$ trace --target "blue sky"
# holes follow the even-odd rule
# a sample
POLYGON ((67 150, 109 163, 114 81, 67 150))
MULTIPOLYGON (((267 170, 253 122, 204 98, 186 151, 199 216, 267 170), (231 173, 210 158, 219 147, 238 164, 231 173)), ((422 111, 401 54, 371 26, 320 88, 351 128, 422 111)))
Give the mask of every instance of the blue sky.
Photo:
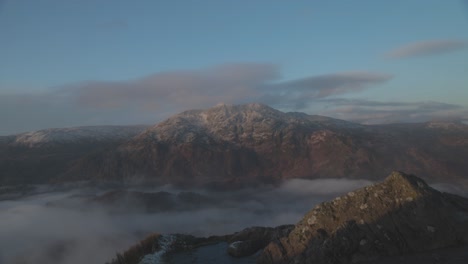
POLYGON ((209 107, 221 102, 227 103, 262 102, 284 111, 300 111, 337 117, 363 123, 411 122, 438 119, 468 119, 468 1, 442 0, 275 1, 254 0, 250 1, 206 0, 195 1, 51 0, 0 0, 0 135, 42 128, 85 125, 154 123, 182 110, 209 107))

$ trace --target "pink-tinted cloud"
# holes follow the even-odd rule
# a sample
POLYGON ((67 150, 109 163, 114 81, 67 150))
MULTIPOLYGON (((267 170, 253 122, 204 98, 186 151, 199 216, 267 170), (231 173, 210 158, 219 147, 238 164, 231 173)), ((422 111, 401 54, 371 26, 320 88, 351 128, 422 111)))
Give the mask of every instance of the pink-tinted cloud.
POLYGON ((281 81, 281 73, 279 67, 273 64, 245 63, 222 65, 205 69, 164 72, 157 73, 137 79, 124 81, 92 81, 59 87, 52 92, 36 94, 12 94, 0 97, 0 121, 3 125, 0 134, 5 134, 42 128, 85 125, 153 124, 171 115, 188 109, 207 108, 220 103, 238 104, 250 102, 260 102, 281 110, 309 112, 312 108, 317 113, 343 119, 366 123, 410 122, 438 119, 458 119, 468 116, 467 110, 460 106, 435 102, 382 102, 356 99, 338 98, 365 90, 390 81, 394 76, 387 74, 367 71, 339 72, 286 81, 281 81))
POLYGON ((386 53, 385 58, 396 59, 436 55, 451 52, 460 50, 464 49, 468 47, 468 42, 460 40, 428 40, 430 41, 413 42, 396 48, 386 53))
POLYGON ((385 102, 365 100, 355 99, 325 99, 320 102, 327 104, 327 110, 322 112, 322 114, 335 117, 341 119, 350 120, 365 124, 395 123, 404 122, 415 122, 436 121, 440 120, 449 121, 463 121, 468 115, 468 109, 459 105, 436 102, 385 102))
POLYGON ((369 88, 369 85, 374 85, 388 81, 393 77, 388 74, 360 71, 354 72, 342 72, 324 75, 314 76, 282 83, 279 86, 283 89, 290 91, 301 93, 306 93, 309 97, 320 98, 328 97, 328 96, 348 93, 361 91, 369 88))
POLYGON ((307 77, 302 79, 281 82, 279 69, 276 65, 268 64, 228 64, 202 70, 164 72, 155 74, 135 80, 120 82, 90 82, 76 85, 70 89, 79 104, 88 107, 107 109, 129 107, 145 109, 149 111, 170 108, 179 111, 192 108, 204 108, 220 103, 240 103, 250 101, 257 101, 274 105, 278 103, 297 105, 293 108, 300 109, 299 105, 305 105, 308 100, 361 91, 383 82, 390 80, 392 76, 385 74, 369 72, 349 72, 307 77))
POLYGON ((150 111, 166 108, 184 109, 206 107, 220 102, 231 103, 237 103, 246 99, 259 96, 256 87, 279 78, 279 70, 277 66, 268 64, 229 64, 201 70, 165 72, 158 73, 139 79, 119 82, 95 81, 75 85, 69 88, 76 98, 78 103, 87 107, 106 108, 136 107, 150 111))

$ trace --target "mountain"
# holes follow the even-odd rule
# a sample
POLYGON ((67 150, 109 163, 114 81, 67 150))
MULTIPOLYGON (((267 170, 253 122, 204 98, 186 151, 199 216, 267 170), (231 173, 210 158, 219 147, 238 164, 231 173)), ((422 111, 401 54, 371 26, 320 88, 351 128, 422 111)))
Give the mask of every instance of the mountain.
POLYGON ((32 132, 0 138, 0 185, 81 181, 153 182, 157 184, 172 184, 182 186, 200 186, 218 189, 277 183, 289 178, 365 178, 375 180, 394 170, 406 171, 419 175, 430 182, 450 182, 468 186, 468 162, 468 126, 462 123, 448 122, 435 122, 408 124, 364 125, 326 117, 295 112, 284 113, 262 104, 229 105, 221 104, 209 109, 185 111, 153 126, 114 127, 110 126, 51 129, 32 132))
POLYGON ((147 126, 141 126, 93 126, 81 127, 61 128, 57 128, 34 131, 20 134, 14 136, 12 144, 16 146, 37 147, 46 145, 75 144, 92 143, 96 144, 100 142, 126 140, 142 132, 147 126))
POLYGON ((389 256, 428 251, 448 247, 459 246, 468 242, 468 199, 454 195, 441 193, 429 187, 422 179, 399 172, 394 172, 382 183, 367 187, 318 205, 310 211, 296 224, 294 229, 288 235, 270 243, 264 250, 257 263, 271 264, 278 263, 355 263, 377 259, 382 256, 389 256))
POLYGON ((92 126, 88 127, 61 128, 41 130, 15 135, 0 137, 0 185, 46 183, 68 169, 70 164, 75 160, 79 159, 88 154, 96 151, 99 152, 123 143, 140 133, 147 127, 144 126, 92 126))
POLYGON ((141 180, 192 186, 202 185, 218 188, 230 188, 262 183, 274 183, 291 178, 335 178, 339 177, 379 179, 383 173, 389 173, 395 169, 415 173, 432 182, 467 182, 468 160, 468 126, 461 123, 433 123, 374 125, 363 125, 326 117, 294 112, 285 113, 264 105, 255 103, 242 105, 219 105, 206 110, 194 110, 183 112, 149 128, 139 135, 109 151, 95 152, 73 163, 68 171, 62 175, 61 181, 80 180, 104 180, 137 181, 141 180))
POLYGON ((383 182, 371 185, 317 205, 304 216, 299 222, 292 226, 280 226, 275 228, 257 227, 248 228, 230 235, 201 238, 178 234, 153 235, 121 254, 109 263, 116 264, 159 263, 158 260, 164 259, 171 263, 205 263, 204 259, 214 263, 253 263, 255 259, 251 256, 258 252, 256 260, 258 264, 325 263, 347 264, 352 263, 413 263, 418 260, 423 263, 444 263, 453 264, 466 262, 468 243, 468 198, 440 192, 430 187, 420 178, 400 172, 393 172, 383 182), (196 256, 184 262, 177 262, 184 255, 196 256), (233 262, 228 254, 239 259, 233 262))

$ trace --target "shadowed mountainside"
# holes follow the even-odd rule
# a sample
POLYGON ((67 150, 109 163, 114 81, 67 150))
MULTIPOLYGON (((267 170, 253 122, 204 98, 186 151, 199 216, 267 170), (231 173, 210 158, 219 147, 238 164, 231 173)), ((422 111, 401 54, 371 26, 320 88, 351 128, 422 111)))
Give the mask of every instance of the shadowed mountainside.
POLYGON ((140 126, 126 127, 89 127, 45 130, 4 137, 0 137, 0 184, 5 185, 63 182, 90 180, 95 181, 117 181, 123 183, 148 182, 194 187, 235 188, 273 183, 292 178, 365 178, 375 180, 395 169, 410 172, 419 175, 430 182, 445 182, 468 186, 467 172, 468 168, 468 126, 461 123, 447 122, 436 122, 412 124, 364 125, 326 117, 294 112, 285 113, 261 104, 220 105, 204 110, 192 110, 181 113, 151 127, 140 126))
POLYGON ((101 152, 119 145, 140 133, 147 127, 145 126, 98 126, 92 127, 61 128, 41 130, 9 136, 0 137, 0 185, 30 184, 45 183, 63 173, 68 169, 73 161, 81 158, 94 152, 101 152))
POLYGON ((379 179, 383 173, 388 174, 394 169, 407 171, 423 176, 426 180, 446 182, 463 181, 466 185, 468 166, 468 126, 460 123, 434 123, 379 125, 363 125, 330 118, 299 113, 284 113, 262 104, 249 104, 245 105, 221 105, 205 110, 190 110, 174 116, 148 129, 131 140, 109 151, 93 153, 78 161, 61 177, 62 181, 86 179, 103 180, 120 180, 129 181, 142 179, 162 183, 193 186, 240 187, 257 183, 272 183, 291 178, 358 178, 379 179))

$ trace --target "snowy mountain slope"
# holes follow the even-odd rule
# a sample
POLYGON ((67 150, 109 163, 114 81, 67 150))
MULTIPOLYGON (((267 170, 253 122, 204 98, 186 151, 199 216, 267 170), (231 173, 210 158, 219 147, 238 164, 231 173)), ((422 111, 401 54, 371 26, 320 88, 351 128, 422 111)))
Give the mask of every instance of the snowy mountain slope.
POLYGON ((394 170, 408 171, 420 175, 429 180, 443 181, 466 180, 468 152, 468 126, 461 124, 447 125, 434 125, 430 123, 382 125, 363 125, 336 119, 299 113, 285 113, 262 104, 228 105, 223 104, 204 110, 191 110, 175 115, 160 123, 151 127, 127 142, 105 153, 95 153, 84 158, 75 163, 62 179, 66 181, 82 179, 84 174, 86 179, 113 180, 145 180, 182 185, 202 185, 243 186, 258 183, 271 183, 290 178, 364 178, 375 179, 394 170))

